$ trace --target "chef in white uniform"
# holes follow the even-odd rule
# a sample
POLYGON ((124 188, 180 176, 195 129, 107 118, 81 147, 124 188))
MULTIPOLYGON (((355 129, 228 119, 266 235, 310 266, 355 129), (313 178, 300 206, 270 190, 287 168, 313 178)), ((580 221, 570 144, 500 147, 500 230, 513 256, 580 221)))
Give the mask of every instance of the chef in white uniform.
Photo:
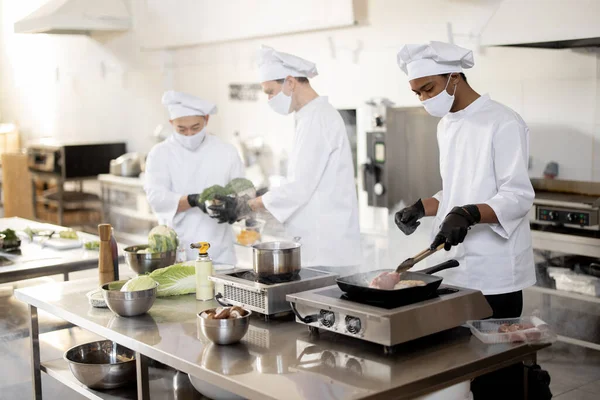
MULTIPOLYGON (((480 95, 471 88, 462 69, 474 66, 473 53, 469 50, 449 43, 431 42, 427 44, 409 44, 402 47, 396 58, 402 71, 408 75, 410 86, 430 115, 442 118, 438 124, 437 135, 440 154, 440 171, 442 179, 442 190, 430 198, 423 199, 397 213, 395 217, 397 226, 407 235, 416 230, 422 217, 435 215, 432 249, 443 243, 447 252, 438 252, 433 258, 435 263, 450 259, 459 260, 460 267, 439 272, 447 284, 481 290, 492 307, 494 319, 520 317, 522 310, 522 290, 536 282, 529 222, 526 216, 532 206, 534 192, 528 174, 529 130, 522 118, 513 110, 491 99, 489 95, 480 95)), ((473 388, 476 397, 490 399, 496 388, 502 394, 502 384, 507 376, 511 376, 511 366, 507 375, 493 378, 473 388)), ((522 380, 522 366, 516 368, 509 383, 516 387, 522 380)))
POLYGON ((233 247, 233 235, 231 227, 226 224, 219 224, 207 215, 203 204, 197 204, 198 194, 212 185, 226 186, 232 179, 245 176, 243 166, 235 147, 208 133, 206 129, 210 116, 216 113, 217 107, 212 103, 183 92, 167 91, 161 100, 168 110, 173 132, 165 141, 154 146, 147 157, 144 187, 150 204, 160 223, 173 227, 177 233, 182 245, 186 250, 187 260, 196 259, 197 252, 188 247, 192 242, 207 241, 211 243, 210 256, 216 263, 235 264, 236 259, 233 247))
POLYGON ((234 222, 254 211, 265 209, 284 225, 288 236, 302 238, 302 266, 314 266, 335 267, 360 265, 361 259, 361 249, 357 199, 351 150, 344 123, 338 111, 331 105, 326 97, 318 96, 308 80, 318 75, 315 64, 304 59, 264 46, 258 52, 258 63, 261 86, 269 99, 269 104, 274 111, 283 115, 295 113, 295 133, 285 182, 262 196, 251 200, 240 198, 230 201, 220 215, 221 221, 234 222))

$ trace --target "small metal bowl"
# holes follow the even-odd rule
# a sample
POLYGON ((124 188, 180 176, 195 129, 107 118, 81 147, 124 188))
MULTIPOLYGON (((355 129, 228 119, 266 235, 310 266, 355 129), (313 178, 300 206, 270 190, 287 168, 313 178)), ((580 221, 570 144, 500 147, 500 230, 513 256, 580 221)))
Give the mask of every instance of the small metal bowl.
POLYGON ((71 371, 78 381, 92 389, 115 389, 136 380, 136 372, 135 353, 131 350, 108 340, 103 340, 84 344, 73 347, 65 352, 64 358, 68 363, 71 371))
POLYGON ((176 258, 176 250, 160 253, 136 253, 140 250, 144 250, 148 248, 148 245, 134 245, 136 246, 131 246, 124 249, 126 262, 132 271, 139 275, 149 273, 157 269, 169 266, 175 264, 176 258))
POLYGON ((246 315, 242 317, 233 319, 210 319, 202 318, 200 312, 197 316, 199 323, 200 329, 204 336, 214 343, 221 345, 227 345, 239 342, 247 333, 249 325, 249 319, 252 313, 251 311, 245 309, 246 315))
POLYGON ((105 301, 109 309, 119 316, 126 317, 132 317, 146 313, 152 306, 157 296, 157 291, 158 283, 154 288, 143 290, 128 292, 121 292, 120 289, 128 280, 123 280, 106 283, 101 287, 105 301))

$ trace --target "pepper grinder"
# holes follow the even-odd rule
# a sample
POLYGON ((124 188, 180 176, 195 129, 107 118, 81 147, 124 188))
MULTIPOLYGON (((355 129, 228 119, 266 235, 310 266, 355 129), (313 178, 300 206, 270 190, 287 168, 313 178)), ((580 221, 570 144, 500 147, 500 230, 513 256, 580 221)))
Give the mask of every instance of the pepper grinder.
POLYGON ((100 240, 99 258, 99 262, 98 266, 99 270, 99 279, 100 285, 104 285, 104 284, 115 280, 111 243, 112 232, 112 228, 110 224, 99 224, 98 228, 100 240))

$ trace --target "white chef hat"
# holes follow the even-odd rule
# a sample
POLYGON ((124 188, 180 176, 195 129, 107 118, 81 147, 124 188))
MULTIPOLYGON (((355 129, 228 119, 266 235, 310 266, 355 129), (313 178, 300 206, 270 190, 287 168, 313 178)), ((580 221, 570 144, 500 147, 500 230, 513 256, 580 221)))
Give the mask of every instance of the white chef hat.
POLYGON ((258 52, 258 65, 260 82, 282 79, 286 78, 287 76, 312 78, 318 75, 317 69, 315 64, 309 61, 293 55, 277 51, 270 47, 262 45, 258 52))
POLYGON ((472 67, 474 63, 473 55, 472 51, 449 43, 432 41, 426 44, 407 44, 401 47, 397 55, 397 61, 399 66, 408 76, 409 80, 411 80, 423 77, 458 72, 463 72, 463 68, 467 69, 472 67))
POLYGON ((217 112, 217 108, 215 104, 187 93, 170 90, 164 93, 162 99, 162 104, 167 107, 171 120, 187 116, 202 116, 214 114, 217 112))

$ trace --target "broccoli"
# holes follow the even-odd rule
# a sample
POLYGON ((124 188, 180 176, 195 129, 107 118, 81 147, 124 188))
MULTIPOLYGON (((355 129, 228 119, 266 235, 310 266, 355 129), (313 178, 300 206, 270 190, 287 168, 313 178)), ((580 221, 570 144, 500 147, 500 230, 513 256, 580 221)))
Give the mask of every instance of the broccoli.
POLYGON ((204 203, 205 201, 212 200, 218 195, 221 196, 226 196, 232 194, 233 194, 233 192, 219 185, 214 185, 210 187, 209 187, 203 191, 200 197, 199 203, 204 203))
POLYGON ((230 191, 239 195, 248 194, 255 193, 255 188, 252 182, 245 178, 236 178, 227 184, 225 188, 230 191))
POLYGON ((9 242, 18 240, 18 236, 17 236, 15 231, 11 229, 7 229, 5 230, 0 232, 0 234, 4 234, 5 236, 5 241, 9 242))

